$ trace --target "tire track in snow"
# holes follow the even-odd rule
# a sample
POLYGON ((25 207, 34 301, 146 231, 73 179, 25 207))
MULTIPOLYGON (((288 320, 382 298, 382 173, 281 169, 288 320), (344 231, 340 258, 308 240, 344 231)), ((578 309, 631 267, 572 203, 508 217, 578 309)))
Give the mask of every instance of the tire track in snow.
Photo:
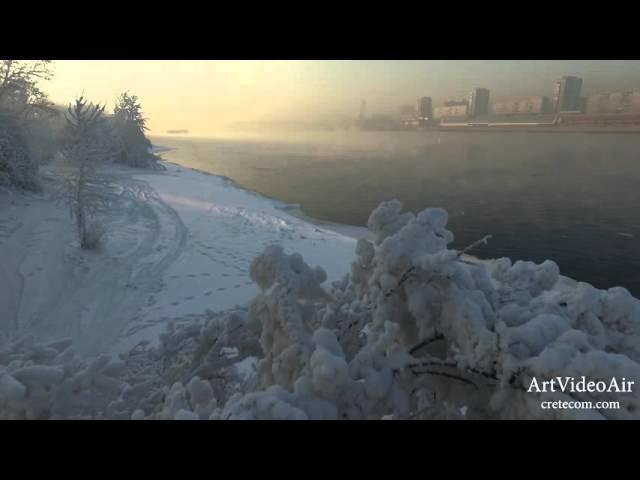
MULTIPOLYGON (((69 241, 73 236, 73 223, 69 219, 49 228, 39 219, 26 235, 30 242, 21 242, 17 235, 12 239, 14 243, 23 245, 20 250, 27 261, 13 269, 20 275, 30 269, 43 270, 43 278, 24 276, 24 290, 20 283, 11 279, 12 298, 18 298, 18 335, 32 334, 41 340, 71 337, 78 353, 90 356, 106 352, 117 339, 121 330, 135 318, 149 296, 160 288, 163 271, 180 256, 187 237, 187 230, 180 217, 146 182, 133 178, 131 170, 106 169, 99 175, 118 188, 105 194, 110 207, 100 213, 98 220, 107 230, 106 240, 100 251, 94 252, 83 251, 69 241), (15 295, 17 288, 24 291, 24 295, 15 295)), ((34 218, 42 216, 38 210, 33 210, 34 218)))
POLYGON ((163 201, 156 191, 151 188, 147 182, 129 177, 119 176, 115 181, 124 188, 122 195, 133 201, 143 218, 152 223, 151 233, 147 234, 137 249, 122 260, 124 264, 130 266, 128 275, 119 279, 109 298, 105 298, 97 312, 96 319, 97 330, 93 336, 93 341, 87 345, 88 351, 97 352, 105 351, 117 341, 123 329, 136 320, 140 310, 146 303, 148 297, 161 289, 163 271, 181 255, 187 239, 188 230, 175 210, 163 201))

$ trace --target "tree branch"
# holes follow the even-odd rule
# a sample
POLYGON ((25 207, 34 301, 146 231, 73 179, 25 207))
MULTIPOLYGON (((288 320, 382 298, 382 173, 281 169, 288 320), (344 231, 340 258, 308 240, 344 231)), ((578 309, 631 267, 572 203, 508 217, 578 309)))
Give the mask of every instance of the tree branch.
POLYGON ((420 375, 425 374, 436 376, 440 376, 456 380, 474 387, 477 389, 479 387, 475 383, 470 380, 458 375, 449 373, 432 370, 425 370, 423 371, 412 371, 412 374, 416 375, 420 375))
POLYGON ((466 247, 461 251, 457 253, 457 258, 459 258, 466 253, 481 244, 486 244, 488 240, 492 238, 492 235, 487 235, 482 238, 474 242, 466 247))
POLYGON ((418 344, 417 344, 409 349, 409 354, 412 355, 416 352, 423 347, 432 343, 438 340, 444 339, 444 336, 440 334, 436 334, 435 336, 429 339, 423 341, 418 344))

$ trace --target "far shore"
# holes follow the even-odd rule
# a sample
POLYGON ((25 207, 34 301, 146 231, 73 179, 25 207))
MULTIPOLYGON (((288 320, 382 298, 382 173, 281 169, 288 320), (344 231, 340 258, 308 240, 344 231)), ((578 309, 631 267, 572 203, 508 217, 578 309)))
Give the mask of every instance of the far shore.
POLYGON ((609 134, 636 134, 640 133, 640 126, 629 127, 625 128, 619 127, 586 127, 534 126, 506 126, 502 127, 460 126, 441 126, 426 130, 428 131, 449 132, 470 132, 475 133, 484 132, 509 133, 513 132, 536 133, 553 133, 557 134, 570 133, 609 134))

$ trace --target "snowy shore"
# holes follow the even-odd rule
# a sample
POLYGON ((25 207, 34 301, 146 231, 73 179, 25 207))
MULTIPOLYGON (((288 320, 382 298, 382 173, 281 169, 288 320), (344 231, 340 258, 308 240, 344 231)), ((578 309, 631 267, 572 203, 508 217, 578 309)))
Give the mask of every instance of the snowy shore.
POLYGON ((108 230, 105 242, 100 252, 81 252, 76 245, 72 220, 64 208, 48 199, 56 166, 45 169, 45 192, 37 193, 0 192, 0 261, 4 267, 0 272, 0 310, 3 314, 0 324, 0 338, 32 334, 40 341, 49 341, 64 337, 72 339, 77 350, 86 356, 121 352, 145 341, 155 343, 170 321, 179 322, 209 310, 220 311, 246 304, 257 291, 247 272, 254 257, 270 244, 281 244, 287 253, 298 252, 311 264, 324 266, 330 281, 339 279, 347 272, 355 250, 355 240, 330 229, 308 223, 288 213, 278 203, 237 187, 229 180, 165 162, 166 171, 149 172, 114 166, 105 167, 101 173, 113 186, 109 208, 100 218, 108 230))
POLYGON ((80 250, 69 213, 51 198, 63 170, 55 163, 44 168, 42 193, 0 192, 0 418, 228 419, 499 418, 639 418, 640 391, 598 392, 586 398, 580 392, 528 393, 531 378, 640 379, 640 302, 622 287, 603 290, 561 276, 557 264, 548 260, 540 264, 507 259, 479 260, 447 247, 453 240, 446 211, 434 207, 415 214, 403 211, 399 201, 384 202, 372 212, 366 230, 309 220, 298 208, 238 187, 232 180, 165 162, 162 170, 138 170, 112 165, 99 171, 108 204, 97 217, 107 234, 98 252, 80 250), (574 410, 540 408, 550 402, 583 402, 574 410))

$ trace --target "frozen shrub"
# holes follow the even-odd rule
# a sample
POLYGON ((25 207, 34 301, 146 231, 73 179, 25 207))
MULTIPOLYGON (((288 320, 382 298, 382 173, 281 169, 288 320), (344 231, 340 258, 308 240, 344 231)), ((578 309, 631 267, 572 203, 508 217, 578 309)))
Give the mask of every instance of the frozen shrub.
POLYGON ((259 324, 262 351, 259 373, 261 391, 235 395, 223 406, 219 418, 640 418, 639 393, 548 393, 527 392, 533 378, 586 377, 591 380, 640 379, 638 360, 640 303, 621 288, 602 292, 584 284, 561 283, 556 263, 510 262, 507 258, 492 262, 466 261, 462 252, 448 249, 454 235, 446 229, 447 215, 443 209, 427 209, 417 215, 403 213, 399 201, 382 203, 371 215, 368 223, 376 242, 358 241, 351 274, 322 293, 323 277, 294 254, 288 256, 278 247, 269 247, 252 264, 252 277, 261 288, 249 311, 253 324, 259 324), (542 410, 539 403, 546 399, 605 401, 620 401, 621 409, 542 410))

